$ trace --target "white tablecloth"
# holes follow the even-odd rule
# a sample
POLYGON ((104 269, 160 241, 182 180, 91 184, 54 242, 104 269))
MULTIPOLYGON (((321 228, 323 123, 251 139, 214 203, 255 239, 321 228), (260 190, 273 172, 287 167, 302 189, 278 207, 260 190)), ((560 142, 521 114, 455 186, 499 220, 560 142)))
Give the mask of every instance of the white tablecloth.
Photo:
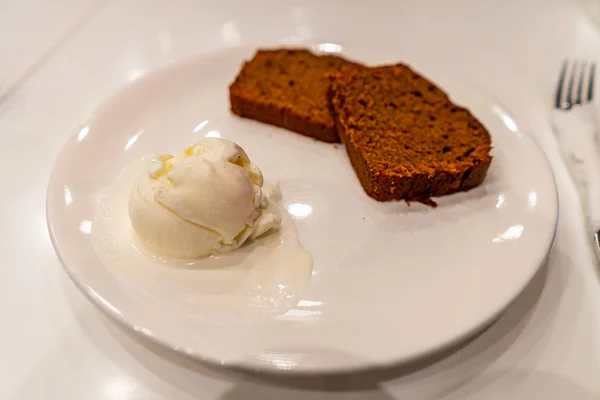
MULTIPOLYGON (((575 3, 565 0, 509 0, 492 2, 479 0, 382 2, 350 1, 228 1, 219 6, 201 0, 161 1, 24 0, 0 5, 0 52, 0 168, 3 184, 0 193, 0 314, 2 318, 0 333, 0 398, 24 399, 342 399, 548 399, 600 399, 600 280, 594 255, 585 231, 576 193, 560 159, 550 130, 549 113, 559 65, 566 56, 600 60, 600 34, 575 3), (340 7, 365 7, 365 18, 380 14, 382 35, 394 30, 408 56, 427 47, 436 60, 460 71, 510 109, 538 140, 552 163, 560 193, 560 217, 558 235, 546 267, 527 290, 489 330, 456 351, 418 365, 340 381, 316 379, 295 388, 269 385, 202 367, 139 341, 107 320, 72 285, 54 255, 45 224, 45 190, 53 162, 65 140, 95 107, 132 78, 200 52, 247 40, 244 32, 251 28, 241 24, 232 36, 231 23, 268 4, 272 7, 289 7, 293 19, 269 21, 268 14, 256 12, 256 24, 269 24, 282 38, 289 31, 323 39, 329 32, 306 32, 307 25, 340 7)), ((274 39, 265 32, 259 29, 253 40, 274 39)))

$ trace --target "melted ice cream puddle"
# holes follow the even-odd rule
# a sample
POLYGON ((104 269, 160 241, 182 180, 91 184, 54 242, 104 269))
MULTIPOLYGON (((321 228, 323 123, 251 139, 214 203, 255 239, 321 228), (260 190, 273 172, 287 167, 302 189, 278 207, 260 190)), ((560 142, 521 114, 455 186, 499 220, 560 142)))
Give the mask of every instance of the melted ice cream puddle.
POLYGON ((128 200, 131 188, 137 178, 146 169, 146 159, 141 159, 124 169, 114 185, 100 196, 93 223, 92 241, 95 249, 109 271, 120 281, 131 285, 133 281, 137 289, 158 300, 174 312, 185 313, 189 317, 208 322, 225 322, 270 317, 282 314, 296 305, 309 282, 312 271, 312 257, 301 245, 292 219, 277 203, 277 188, 265 186, 265 193, 270 196, 268 211, 278 215, 282 221, 279 229, 233 251, 210 257, 192 260, 165 259, 151 254, 142 246, 136 243, 128 214, 128 200))

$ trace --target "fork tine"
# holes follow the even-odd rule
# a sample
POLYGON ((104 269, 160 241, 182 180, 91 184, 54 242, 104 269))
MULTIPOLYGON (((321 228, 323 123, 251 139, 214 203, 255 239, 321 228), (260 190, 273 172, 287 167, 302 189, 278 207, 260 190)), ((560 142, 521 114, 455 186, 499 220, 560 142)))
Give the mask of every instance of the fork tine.
MULTIPOLYGON (((568 66, 568 62, 566 59, 563 63, 559 77, 558 86, 557 84, 556 98, 555 107, 560 109, 563 105, 562 98, 562 93, 565 79, 568 66)), ((588 93, 588 98, 589 96, 589 91, 588 93)))
POLYGON ((583 86, 585 78, 585 73, 587 65, 588 64, 584 61, 583 61, 580 66, 578 83, 577 84, 577 91, 576 95, 575 104, 579 105, 582 104, 583 98, 582 99, 583 90, 583 86))
POLYGON ((578 63, 579 62, 575 61, 572 66, 569 76, 569 80, 567 90, 566 109, 570 109, 574 103, 573 100, 573 91, 574 81, 576 74, 577 69, 578 67, 578 63))
POLYGON ((596 65, 595 62, 591 63, 589 77, 588 89, 587 100, 590 101, 593 99, 594 85, 595 69, 596 65))

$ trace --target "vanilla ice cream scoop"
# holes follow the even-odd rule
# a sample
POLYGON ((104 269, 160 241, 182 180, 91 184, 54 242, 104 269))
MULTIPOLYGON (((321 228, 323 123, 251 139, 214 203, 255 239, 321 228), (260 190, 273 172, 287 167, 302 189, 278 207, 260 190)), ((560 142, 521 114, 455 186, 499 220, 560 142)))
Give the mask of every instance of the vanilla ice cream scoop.
POLYGON ((220 252, 232 250, 240 246, 249 239, 255 238, 280 225, 280 218, 266 210, 268 200, 262 191, 263 179, 260 169, 252 164, 244 150, 233 142, 218 138, 206 138, 177 156, 163 155, 153 157, 148 161, 147 170, 135 183, 129 199, 129 213, 132 226, 141 242, 152 251, 164 256, 179 258, 197 258, 220 252))

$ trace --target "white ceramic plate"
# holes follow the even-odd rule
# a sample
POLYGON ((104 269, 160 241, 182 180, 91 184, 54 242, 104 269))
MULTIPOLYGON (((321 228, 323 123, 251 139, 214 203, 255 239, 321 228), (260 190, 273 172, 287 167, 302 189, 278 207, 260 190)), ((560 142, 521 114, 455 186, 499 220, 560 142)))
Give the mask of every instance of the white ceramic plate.
MULTIPOLYGON (((488 323, 510 303, 535 274, 551 247, 557 220, 557 195, 553 177, 542 152, 501 106, 482 93, 433 64, 414 66, 442 86, 455 101, 469 107, 492 132, 494 160, 484 184, 470 192, 440 198, 436 210, 419 204, 378 203, 365 195, 350 165, 343 147, 321 143, 280 129, 230 115, 227 88, 244 59, 250 57, 255 48, 235 48, 192 60, 153 74, 120 91, 69 140, 56 163, 49 186, 47 204, 49 229, 58 255, 72 279, 103 311, 137 332, 165 346, 207 362, 248 369, 307 373, 347 371, 404 362, 451 344, 488 323), (238 142, 263 171, 266 181, 280 181, 283 194, 282 204, 294 219, 303 245, 314 257, 312 276, 290 304, 269 313, 252 313, 252 305, 247 305, 248 314, 224 321, 207 318, 205 295, 210 285, 201 284, 211 271, 189 270, 150 266, 147 271, 109 268, 92 247, 94 213, 98 198, 116 179, 123 167, 146 153, 178 151, 205 136, 217 135, 238 142)), ((365 62, 386 58, 373 47, 343 48, 349 56, 365 62)), ((245 283, 241 274, 219 289, 212 299, 227 301, 229 293, 245 283)), ((213 279, 228 275, 226 267, 209 277, 213 279)), ((325 49, 340 50, 329 44, 325 49)))

